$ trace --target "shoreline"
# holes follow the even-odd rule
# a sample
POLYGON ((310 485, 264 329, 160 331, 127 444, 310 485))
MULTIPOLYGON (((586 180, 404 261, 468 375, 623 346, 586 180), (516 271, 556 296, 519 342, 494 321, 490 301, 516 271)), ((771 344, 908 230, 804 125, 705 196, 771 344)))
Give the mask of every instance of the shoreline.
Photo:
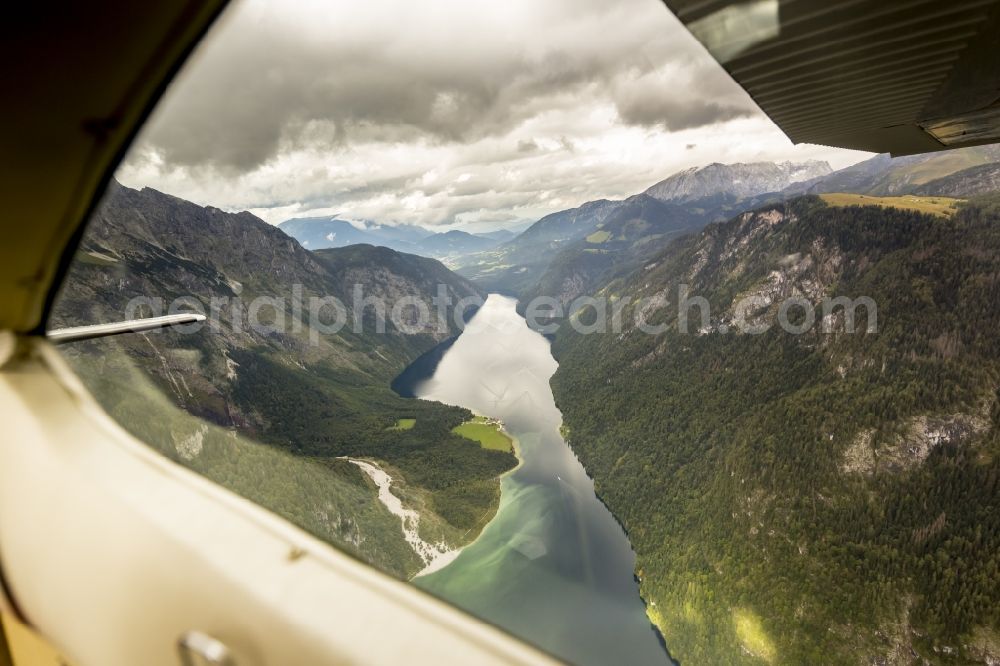
POLYGON ((499 426, 499 431, 508 437, 511 441, 512 451, 518 462, 514 467, 500 474, 497 478, 502 479, 512 474, 521 468, 525 463, 522 451, 520 445, 520 441, 518 437, 511 433, 506 428, 506 424, 498 417, 481 414, 474 410, 468 409, 474 416, 478 416, 486 418, 496 422, 499 426))
POLYGON ((573 447, 568 437, 570 430, 562 419, 559 430, 560 437, 576 458, 593 484, 593 494, 601 504, 606 509, 625 536, 636 558, 635 567, 633 571, 633 578, 636 582, 638 595, 643 604, 646 616, 651 628, 667 655, 669 662, 674 666, 680 666, 680 662, 672 655, 666 640, 665 629, 659 626, 651 615, 651 601, 643 595, 642 579, 638 574, 639 555, 632 542, 629 531, 609 505, 597 487, 596 481, 573 447))
POLYGON ((483 524, 475 538, 449 552, 447 555, 443 555, 439 558, 444 562, 439 566, 435 566, 437 560, 429 564, 423 569, 409 579, 411 582, 417 578, 435 573, 449 565, 460 555, 462 551, 476 543, 481 538, 483 533, 499 513, 502 504, 503 496, 502 483, 504 478, 519 470, 525 463, 519 440, 516 436, 507 431, 501 420, 496 417, 487 416, 470 409, 469 411, 478 416, 482 416, 499 421, 501 425, 500 430, 511 439, 513 452, 518 462, 515 466, 496 477, 500 485, 496 509, 487 521, 483 524), (447 561, 443 561, 447 557, 447 561))
POLYGON ((432 544, 425 541, 419 536, 419 522, 422 514, 415 509, 403 507, 401 498, 392 492, 393 478, 377 461, 363 458, 339 457, 356 466, 375 483, 378 493, 377 498, 390 513, 400 518, 403 537, 413 551, 424 563, 424 567, 408 578, 409 581, 437 572, 451 564, 460 555, 463 550, 477 542, 482 534, 499 513, 502 502, 502 483, 504 478, 520 469, 525 463, 519 440, 516 436, 506 430, 502 420, 469 410, 475 415, 492 419, 498 423, 500 432, 510 438, 513 453, 517 460, 517 464, 496 477, 499 485, 496 508, 473 539, 454 548, 446 548, 447 544, 442 543, 432 544))

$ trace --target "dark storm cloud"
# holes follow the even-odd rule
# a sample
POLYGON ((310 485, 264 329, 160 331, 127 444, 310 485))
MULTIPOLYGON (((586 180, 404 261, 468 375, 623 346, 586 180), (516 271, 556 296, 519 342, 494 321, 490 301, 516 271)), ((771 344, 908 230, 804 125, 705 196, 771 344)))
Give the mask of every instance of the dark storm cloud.
POLYGON ((624 122, 681 129, 740 116, 738 108, 699 98, 691 92, 682 99, 664 99, 669 91, 641 84, 666 63, 687 60, 693 44, 656 0, 628 0, 617 3, 565 0, 537 3, 525 0, 490 5, 444 0, 400 16, 400 4, 370 3, 329 3, 320 11, 308 5, 298 13, 289 5, 271 6, 251 1, 233 8, 173 88, 142 139, 169 164, 179 166, 209 165, 235 173, 251 171, 282 152, 306 145, 334 150, 358 141, 468 141, 503 133, 546 106, 601 97, 601 91, 618 91, 614 101, 624 122), (650 25, 650 12, 662 15, 662 23, 650 25))
POLYGON ((676 131, 691 129, 750 115, 751 110, 735 106, 729 106, 706 100, 682 101, 674 99, 664 98, 660 95, 648 94, 620 100, 617 106, 621 118, 624 122, 635 125, 652 126, 661 126, 668 130, 676 131))
POLYGON ((691 57, 681 52, 678 57, 654 71, 636 72, 617 81, 614 93, 615 104, 622 122, 649 127, 658 126, 670 131, 679 131, 701 127, 753 115, 757 111, 751 100, 729 80, 728 75, 712 61, 691 57))
POLYGON ((526 139, 518 142, 517 149, 519 153, 532 153, 538 151, 539 147, 535 141, 531 139, 526 139))

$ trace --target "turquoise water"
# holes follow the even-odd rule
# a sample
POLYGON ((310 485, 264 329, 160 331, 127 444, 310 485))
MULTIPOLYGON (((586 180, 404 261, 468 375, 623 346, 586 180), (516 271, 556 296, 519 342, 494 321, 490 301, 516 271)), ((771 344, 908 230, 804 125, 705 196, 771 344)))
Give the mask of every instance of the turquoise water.
POLYGON ((415 584, 571 662, 583 665, 614 664, 670 664, 663 642, 649 622, 633 576, 635 556, 624 532, 594 493, 592 481, 560 435, 561 418, 548 383, 557 366, 546 339, 529 328, 515 310, 515 300, 494 294, 471 320, 462 334, 444 352, 428 379, 426 366, 415 378, 404 373, 396 382, 396 389, 422 398, 466 407, 478 413, 502 419, 508 432, 518 439, 523 465, 502 480, 502 497, 499 511, 477 540, 441 571, 413 580, 415 584))

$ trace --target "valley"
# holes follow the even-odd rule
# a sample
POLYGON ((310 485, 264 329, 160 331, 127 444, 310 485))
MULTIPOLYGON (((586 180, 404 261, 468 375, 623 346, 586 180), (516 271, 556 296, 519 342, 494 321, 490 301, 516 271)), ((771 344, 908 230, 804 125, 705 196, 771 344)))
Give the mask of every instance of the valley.
POLYGON ((414 377, 407 389, 423 401, 436 401, 461 406, 503 422, 505 431, 515 438, 522 465, 503 476, 500 509, 474 542, 464 548, 448 566, 414 579, 415 584, 573 663, 594 666, 607 663, 670 664, 669 656, 649 622, 633 576, 635 559, 626 535, 594 493, 594 484, 560 434, 561 416, 554 403, 548 381, 556 366, 545 337, 529 329, 511 299, 493 293, 432 371, 414 377))
MULTIPOLYGON (((561 431, 594 479, 595 491, 625 526, 638 556, 636 567, 648 613, 682 663, 911 663, 992 663, 1000 658, 1000 561, 998 434, 997 298, 998 208, 991 192, 996 147, 892 160, 883 157, 741 202, 750 211, 691 235, 653 236, 646 249, 630 246, 617 266, 602 255, 624 234, 607 222, 623 204, 598 202, 542 220, 537 227, 581 224, 548 263, 537 237, 523 246, 536 263, 518 266, 511 251, 465 273, 492 287, 495 280, 520 297, 519 309, 534 296, 549 296, 565 304, 579 295, 662 304, 649 318, 654 325, 673 322, 664 294, 683 282, 707 299, 715 316, 698 335, 622 333, 579 335, 563 325, 552 348, 560 364, 551 382, 566 423, 561 431), (773 330, 760 336, 726 334, 736 299, 765 293, 772 309, 754 312, 755 321, 773 317, 780 299, 869 295, 879 304, 877 334, 845 334, 843 313, 831 319, 831 333, 816 329, 799 338, 773 330), (820 198, 795 198, 805 191, 821 192, 820 198)), ((633 228, 649 221, 643 213, 623 216, 633 228)))
POLYGON ((228 213, 155 192, 112 185, 87 234, 55 311, 54 326, 121 320, 128 304, 144 299, 140 315, 182 296, 205 305, 224 298, 210 326, 193 334, 173 330, 77 343, 64 348, 68 360, 111 416, 164 455, 275 512, 338 547, 576 663, 770 663, 880 663, 981 664, 1000 659, 1000 539, 999 340, 1000 204, 995 194, 996 147, 893 160, 883 155, 836 172, 823 163, 714 165, 683 171, 621 201, 599 200, 547 215, 518 235, 477 236, 324 218, 295 219, 275 228, 247 213, 228 213), (449 298, 444 329, 413 316, 385 322, 374 306, 340 329, 308 316, 310 299, 331 296, 348 301, 358 286, 374 300, 430 303, 440 287, 449 298), (521 317, 532 299, 545 296, 568 308, 567 317, 589 317, 588 307, 571 305, 585 295, 624 304, 625 330, 581 333, 563 325, 548 341, 521 317), (877 303, 877 312, 862 308, 854 333, 843 309, 792 335, 773 327, 758 334, 739 334, 741 316, 756 324, 776 318, 782 300, 861 297, 877 303), (704 300, 711 314, 694 332, 681 333, 674 293, 682 285, 704 300), (264 298, 255 327, 235 305, 264 298), (459 311, 457 303, 490 293, 483 308, 459 311), (662 330, 651 334, 633 324, 641 320, 662 330))

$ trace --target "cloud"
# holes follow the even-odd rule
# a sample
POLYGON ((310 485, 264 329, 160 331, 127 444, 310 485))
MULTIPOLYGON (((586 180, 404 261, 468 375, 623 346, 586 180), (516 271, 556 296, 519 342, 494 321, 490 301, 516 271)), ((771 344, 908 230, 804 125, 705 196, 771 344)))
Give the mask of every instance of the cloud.
POLYGON ((533 153, 539 150, 538 144, 532 139, 523 139, 518 142, 517 149, 519 153, 533 153))
POLYGON ((650 127, 657 126, 670 131, 691 129, 751 116, 759 112, 748 96, 729 79, 727 74, 712 60, 705 58, 684 58, 667 62, 662 66, 652 71, 632 71, 616 80, 614 98, 619 115, 624 123, 650 127))
POLYGON ((669 130, 682 130, 696 128, 747 116, 751 113, 748 109, 725 105, 709 100, 682 101, 674 99, 666 99, 657 95, 644 92, 619 102, 618 109, 623 121, 627 123, 648 126, 661 126, 669 130))
POLYGON ((166 94, 118 175, 127 185, 152 186, 198 202, 231 209, 248 209, 275 223, 294 215, 335 213, 392 224, 494 226, 521 221, 599 197, 626 196, 698 160, 725 161, 826 155, 831 151, 792 147, 658 0, 509 0, 499 3, 472 3, 465 0, 367 0, 363 3, 346 0, 236 0, 166 94))
POLYGON ((549 99, 595 82, 611 82, 625 67, 647 69, 654 65, 643 48, 664 38, 642 18, 652 10, 665 20, 667 11, 654 0, 630 0, 620 3, 568 0, 548 0, 542 8, 536 0, 508 0, 502 3, 469 3, 462 0, 430 0, 416 4, 390 0, 286 3, 245 0, 231 9, 195 56, 154 118, 142 139, 172 165, 209 165, 239 173, 261 166, 282 151, 307 143, 325 143, 331 150, 346 143, 388 138, 402 142, 423 137, 441 141, 466 141, 505 132, 549 99))

